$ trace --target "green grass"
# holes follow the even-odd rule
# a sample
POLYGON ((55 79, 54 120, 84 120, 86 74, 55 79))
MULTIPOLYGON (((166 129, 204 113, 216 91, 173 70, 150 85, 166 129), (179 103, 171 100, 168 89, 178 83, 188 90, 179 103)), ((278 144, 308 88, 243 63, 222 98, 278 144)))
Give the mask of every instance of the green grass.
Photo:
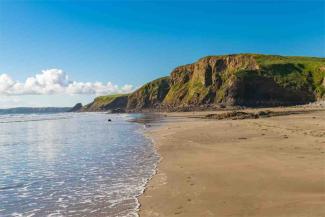
POLYGON ((96 97, 94 101, 98 102, 99 103, 108 103, 112 101, 118 97, 127 96, 130 94, 114 94, 112 95, 108 95, 96 97))
POLYGON ((255 57, 259 65, 261 65, 261 71, 263 76, 271 77, 279 84, 284 87, 288 87, 294 89, 303 89, 312 92, 314 91, 318 97, 322 97, 325 93, 324 88, 322 85, 322 82, 325 76, 325 70, 321 70, 320 68, 325 66, 325 58, 309 57, 298 57, 292 56, 288 57, 263 55, 258 55, 255 57))
POLYGON ((112 102, 119 97, 129 96, 129 94, 111 94, 113 95, 108 95, 96 97, 93 102, 85 106, 85 108, 89 110, 89 109, 94 110, 100 110, 107 105, 112 102))
POLYGON ((178 84, 172 85, 166 96, 164 100, 165 103, 170 104, 174 104, 177 100, 182 101, 188 90, 189 82, 184 83, 186 84, 178 84))
POLYGON ((130 94, 129 98, 128 107, 132 108, 141 107, 149 107, 154 104, 162 102, 169 89, 169 76, 167 76, 152 81, 147 83, 141 87, 131 94, 130 94))
POLYGON ((205 87, 202 83, 203 82, 196 81, 192 81, 189 86, 188 93, 186 100, 187 102, 192 103, 200 102, 206 97, 209 92, 210 88, 209 87, 205 87))

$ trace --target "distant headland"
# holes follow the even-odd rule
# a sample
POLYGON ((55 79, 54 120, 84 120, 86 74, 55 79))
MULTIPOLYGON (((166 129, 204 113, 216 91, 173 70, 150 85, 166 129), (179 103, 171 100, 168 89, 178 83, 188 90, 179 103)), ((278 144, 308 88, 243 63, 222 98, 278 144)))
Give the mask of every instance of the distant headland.
POLYGON ((71 107, 17 107, 15 108, 0 109, 0 115, 5 114, 33 114, 33 113, 37 114, 41 114, 58 113, 71 111, 71 107))

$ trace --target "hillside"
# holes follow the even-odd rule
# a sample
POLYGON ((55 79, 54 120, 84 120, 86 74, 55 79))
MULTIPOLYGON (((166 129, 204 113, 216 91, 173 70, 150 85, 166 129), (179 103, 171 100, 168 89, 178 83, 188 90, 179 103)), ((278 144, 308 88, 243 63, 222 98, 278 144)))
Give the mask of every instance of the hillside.
POLYGON ((82 107, 79 111, 86 111, 90 112, 95 111, 104 111, 113 110, 117 108, 126 108, 127 103, 129 94, 115 94, 117 95, 112 95, 96 97, 93 102, 82 107))
POLYGON ((90 104, 82 108, 85 111, 96 111, 109 110, 117 108, 121 108, 131 111, 139 111, 145 109, 176 110, 179 108, 206 106, 210 105, 241 106, 270 106, 303 104, 315 101, 324 98, 325 92, 325 58, 305 57, 291 57, 272 55, 248 54, 234 54, 236 55, 212 56, 208 56, 200 59, 195 63, 177 67, 171 72, 170 76, 165 77, 155 80, 144 85, 140 88, 129 95, 117 96, 110 96, 98 97, 90 104))
POLYGON ((68 107, 18 107, 14 108, 0 109, 0 115, 9 114, 47 114, 56 113, 67 112, 72 108, 68 107))

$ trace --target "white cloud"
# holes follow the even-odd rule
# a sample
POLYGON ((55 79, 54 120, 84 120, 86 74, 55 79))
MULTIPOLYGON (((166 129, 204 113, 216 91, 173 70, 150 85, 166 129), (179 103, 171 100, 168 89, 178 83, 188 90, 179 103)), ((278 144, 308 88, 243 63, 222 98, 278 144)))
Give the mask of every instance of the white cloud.
POLYGON ((32 77, 28 77, 25 82, 16 81, 6 74, 0 74, 0 95, 42 95, 65 94, 94 94, 99 95, 121 93, 127 93, 132 91, 133 89, 132 85, 127 84, 123 86, 114 85, 110 82, 106 83, 98 82, 79 82, 70 80, 63 70, 59 69, 47 69, 49 70, 44 70, 39 74, 32 77))

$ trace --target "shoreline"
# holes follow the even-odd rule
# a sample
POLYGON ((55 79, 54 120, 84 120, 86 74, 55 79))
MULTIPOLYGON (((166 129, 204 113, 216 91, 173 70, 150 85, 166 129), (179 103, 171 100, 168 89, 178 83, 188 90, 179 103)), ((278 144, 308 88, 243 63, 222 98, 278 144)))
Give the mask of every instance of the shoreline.
MULTIPOLYGON (((321 185, 325 179, 325 175, 320 175, 325 168, 324 164, 325 134, 321 132, 325 127, 325 110, 302 114, 292 114, 284 116, 250 120, 203 120, 202 117, 213 112, 174 113, 166 114, 169 121, 155 128, 151 128, 145 131, 145 135, 150 137, 159 157, 156 167, 156 172, 147 183, 143 194, 138 197, 140 205, 138 213, 140 217, 171 216, 272 216, 312 216, 316 217, 325 215, 325 208, 320 207, 325 201, 325 185, 321 185), (285 124, 283 128, 276 127, 285 124), (297 131, 291 130, 299 127, 297 131), (179 119, 173 121, 175 117, 179 119)), ((275 110, 287 110, 287 108, 275 108, 275 110)))
POLYGON ((136 212, 136 216, 139 217, 140 217, 141 206, 140 199, 144 193, 145 193, 148 186, 150 182, 158 172, 159 163, 160 163, 162 158, 161 157, 157 150, 156 146, 155 145, 154 139, 147 133, 149 132, 142 131, 143 135, 150 141, 153 146, 153 147, 155 154, 158 158, 157 162, 155 164, 153 169, 153 173, 146 181, 143 187, 143 190, 139 195, 135 196, 135 198, 137 202, 137 206, 135 210, 136 212))

